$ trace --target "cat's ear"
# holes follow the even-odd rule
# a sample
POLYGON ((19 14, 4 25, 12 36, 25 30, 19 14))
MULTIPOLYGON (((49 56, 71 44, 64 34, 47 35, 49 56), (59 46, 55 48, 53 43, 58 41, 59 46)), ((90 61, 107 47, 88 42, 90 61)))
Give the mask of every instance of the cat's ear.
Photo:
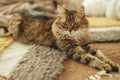
POLYGON ((65 13, 66 9, 65 11, 65 8, 61 7, 63 6, 57 5, 57 10, 58 14, 65 13))
POLYGON ((78 12, 84 12, 84 10, 85 10, 83 5, 80 5, 79 10, 78 8, 78 12))
POLYGON ((81 17, 85 17, 85 12, 84 7, 85 6, 81 5, 78 10, 78 12, 81 17))

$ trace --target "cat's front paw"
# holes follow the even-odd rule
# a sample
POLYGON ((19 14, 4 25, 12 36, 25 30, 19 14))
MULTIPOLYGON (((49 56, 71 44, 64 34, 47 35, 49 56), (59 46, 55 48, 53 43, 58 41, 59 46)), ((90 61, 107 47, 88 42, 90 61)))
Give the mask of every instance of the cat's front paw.
POLYGON ((119 72, 119 68, 120 66, 114 63, 109 64, 111 65, 113 73, 114 72, 119 72))
POLYGON ((102 65, 102 66, 100 70, 104 70, 108 73, 112 72, 112 69, 110 65, 106 64, 102 65))
POLYGON ((119 72, 119 68, 120 66, 112 61, 110 60, 106 61, 108 62, 104 62, 110 65, 112 69, 113 72, 119 72))

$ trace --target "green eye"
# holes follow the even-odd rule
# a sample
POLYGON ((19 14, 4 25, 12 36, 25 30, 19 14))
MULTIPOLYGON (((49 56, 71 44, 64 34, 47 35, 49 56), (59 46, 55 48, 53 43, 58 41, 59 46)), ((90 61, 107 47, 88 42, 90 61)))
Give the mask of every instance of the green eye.
POLYGON ((74 22, 74 24, 77 24, 77 22, 74 22))
POLYGON ((73 22, 74 25, 77 25, 79 23, 77 22, 73 22))
POLYGON ((61 26, 66 27, 67 27, 67 23, 65 22, 61 22, 61 26))
POLYGON ((65 22, 63 22, 63 25, 67 25, 67 23, 65 22))
POLYGON ((76 27, 80 26, 80 23, 78 22, 73 22, 73 24, 72 25, 76 27))

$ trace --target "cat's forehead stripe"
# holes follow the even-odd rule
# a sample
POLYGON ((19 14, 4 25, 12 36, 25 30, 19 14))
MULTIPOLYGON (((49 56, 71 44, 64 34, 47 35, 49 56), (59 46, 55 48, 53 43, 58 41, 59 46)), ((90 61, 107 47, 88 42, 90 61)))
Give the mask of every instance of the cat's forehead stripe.
POLYGON ((75 20, 74 15, 76 12, 74 11, 67 11, 66 14, 66 22, 71 22, 69 21, 73 22, 75 20))

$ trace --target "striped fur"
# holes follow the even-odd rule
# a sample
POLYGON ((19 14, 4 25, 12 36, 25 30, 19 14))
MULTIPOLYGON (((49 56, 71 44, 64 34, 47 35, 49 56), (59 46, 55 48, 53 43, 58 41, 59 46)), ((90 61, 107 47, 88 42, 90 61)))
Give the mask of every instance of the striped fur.
POLYGON ((57 42, 56 42, 58 47, 61 51, 65 51, 66 52, 68 57, 78 62, 80 62, 86 64, 99 70, 106 70, 108 72, 112 72, 110 71, 117 72, 118 72, 118 65, 113 62, 109 59, 103 55, 103 53, 99 50, 91 47, 88 43, 90 38, 89 37, 88 21, 87 20, 85 16, 84 9, 81 5, 81 7, 79 11, 70 11, 60 7, 58 12, 58 17, 54 22, 52 26, 52 31, 57 40, 57 42), (75 22, 77 22, 77 28, 75 23, 75 22))

